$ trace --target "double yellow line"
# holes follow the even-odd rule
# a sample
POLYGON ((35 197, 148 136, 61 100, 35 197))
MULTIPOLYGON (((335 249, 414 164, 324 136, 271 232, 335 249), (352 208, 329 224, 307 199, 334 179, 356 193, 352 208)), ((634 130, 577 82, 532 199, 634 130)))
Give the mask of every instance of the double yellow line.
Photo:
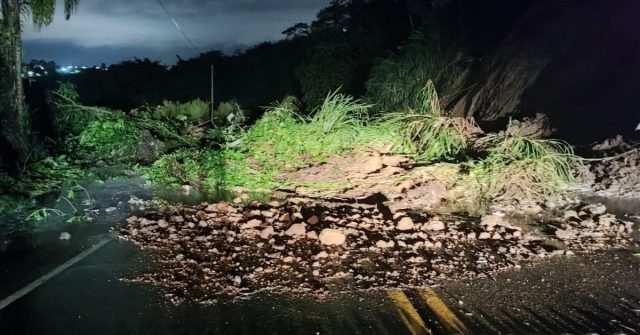
MULTIPOLYGON (((418 290, 418 294, 437 318, 442 327, 451 335, 473 335, 462 322, 447 306, 431 288, 418 290)), ((409 299, 403 291, 399 290, 389 290, 387 293, 400 317, 412 335, 431 335, 433 334, 409 299)))

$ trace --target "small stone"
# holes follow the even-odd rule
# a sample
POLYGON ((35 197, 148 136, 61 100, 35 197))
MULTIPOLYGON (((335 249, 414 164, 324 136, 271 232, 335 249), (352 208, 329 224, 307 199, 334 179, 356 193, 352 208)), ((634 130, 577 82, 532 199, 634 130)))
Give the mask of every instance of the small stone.
POLYGON ((317 240, 318 238, 318 234, 314 231, 311 231, 307 232, 307 238, 310 239, 317 240))
POLYGON ((325 245, 341 245, 345 242, 346 238, 346 236, 340 231, 335 229, 327 228, 322 230, 319 236, 320 242, 325 245))
POLYGON ((497 225, 503 225, 505 220, 501 217, 497 215, 483 215, 481 219, 481 225, 488 227, 493 227, 497 225))
POLYGON ((321 275, 320 274, 319 270, 315 269, 317 270, 313 270, 312 273, 313 275, 317 277, 317 276, 321 275))
POLYGON ((495 240, 499 240, 503 238, 502 237, 500 233, 497 232, 495 233, 491 236, 491 239, 495 240))
POLYGON ((294 259, 292 256, 286 256, 288 257, 283 258, 283 262, 286 263, 292 263, 294 259))
POLYGON ((435 218, 431 220, 426 224, 424 229, 426 230, 435 231, 441 231, 445 229, 445 223, 441 221, 438 219, 435 218))
POLYGON ((207 228, 208 226, 207 222, 205 221, 200 221, 198 225, 201 228, 207 228))
POLYGON ((568 240, 577 238, 577 234, 573 231, 571 230, 557 229, 555 233, 556 237, 557 237, 561 240, 568 240))
POLYGON ((319 223, 320 220, 319 219, 316 215, 314 215, 310 217, 307 221, 307 223, 311 225, 315 225, 315 224, 319 223))
POLYGON ((395 242, 394 241, 390 241, 378 240, 376 243, 376 247, 380 248, 381 249, 392 248, 395 246, 395 242))
POLYGON ((110 213, 116 211, 117 209, 117 207, 109 207, 105 209, 105 211, 106 213, 110 213))
POLYGON ((467 239, 470 240, 475 240, 476 238, 476 234, 475 232, 471 232, 467 234, 467 239))
MULTIPOLYGON (((62 232, 59 237, 60 240, 70 240, 71 238, 71 234, 67 232, 62 232)), ((138 229, 134 229, 132 230, 136 230, 138 229)), ((134 236, 133 234, 130 235, 134 236)))
POLYGON ((326 251, 322 251, 320 252, 315 256, 320 259, 325 258, 327 258, 329 256, 327 252, 326 251))
POLYGON ((184 221, 184 220, 183 216, 172 216, 170 219, 171 222, 178 223, 183 223, 184 221))
POLYGON ((270 226, 268 227, 267 227, 260 232, 260 237, 263 239, 269 239, 274 233, 274 228, 270 226))
POLYGON ((259 210, 251 210, 249 213, 249 217, 259 217, 261 215, 261 211, 259 210))
POLYGON ((282 222, 290 222, 291 220, 291 215, 288 213, 284 213, 279 217, 279 221, 282 222))
POLYGON ((410 230, 414 229, 415 226, 413 220, 409 217, 404 217, 400 219, 396 227, 397 230, 404 231, 410 230))
POLYGON ((301 213, 297 212, 292 214, 292 217, 295 221, 295 219, 299 219, 301 220, 303 219, 303 215, 301 213))
POLYGON ((491 236, 492 235, 488 232, 481 232, 478 237, 479 240, 485 240, 490 238, 491 236))
POLYGON ((252 219, 245 223, 240 226, 240 229, 251 229, 259 227, 262 223, 262 221, 257 219, 252 219))
POLYGON ((306 234, 306 229, 305 224, 301 223, 297 223, 299 224, 295 224, 291 225, 287 231, 285 231, 285 235, 293 237, 298 237, 307 235, 306 234))
POLYGON ((239 204, 242 203, 242 199, 241 197, 237 197, 233 199, 233 203, 235 204, 239 204))
POLYGON ((578 213, 574 210, 569 210, 565 211, 563 216, 564 220, 573 219, 579 219, 578 213))
POLYGON ((238 286, 241 284, 242 280, 240 276, 235 276, 233 280, 234 284, 238 286))
POLYGON ((169 225, 167 221, 163 219, 158 220, 158 223, 157 223, 160 228, 165 229, 168 227, 169 227, 169 225))

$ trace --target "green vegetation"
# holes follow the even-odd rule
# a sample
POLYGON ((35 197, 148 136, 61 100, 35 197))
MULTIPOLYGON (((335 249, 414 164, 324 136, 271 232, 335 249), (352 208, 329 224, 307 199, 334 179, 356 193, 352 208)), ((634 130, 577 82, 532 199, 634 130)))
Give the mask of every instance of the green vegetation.
POLYGON ((404 111, 390 113, 385 122, 396 124, 400 132, 405 148, 412 148, 416 161, 431 162, 444 160, 462 159, 468 150, 470 139, 481 132, 472 119, 456 117, 447 117, 441 109, 435 87, 429 79, 427 85, 420 90, 417 100, 417 109, 408 109, 404 111))
POLYGON ((391 52, 389 56, 378 60, 366 82, 367 96, 375 105, 376 111, 413 110, 419 110, 423 107, 424 83, 434 81, 435 90, 446 93, 460 71, 454 62, 455 50, 438 39, 433 38, 427 39, 423 33, 417 32, 410 36, 407 44, 401 47, 398 53, 391 52))
POLYGON ((138 153, 140 140, 142 136, 141 130, 134 125, 131 121, 120 114, 114 113, 106 117, 104 117, 99 120, 93 121, 84 129, 76 139, 77 143, 76 151, 84 152, 80 155, 106 160, 131 161, 135 161, 138 153))

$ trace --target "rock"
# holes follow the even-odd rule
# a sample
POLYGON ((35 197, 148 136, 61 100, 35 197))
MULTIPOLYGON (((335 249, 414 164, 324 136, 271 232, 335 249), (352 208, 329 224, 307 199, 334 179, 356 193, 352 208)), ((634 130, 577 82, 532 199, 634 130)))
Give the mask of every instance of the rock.
POLYGON ((476 238, 476 234, 475 232, 471 232, 467 234, 467 239, 470 240, 475 240, 476 238))
POLYGON ((481 219, 481 225, 485 226, 486 227, 494 227, 497 225, 504 225, 505 223, 504 219, 502 217, 495 215, 483 215, 481 219))
POLYGON ((288 213, 284 213, 279 217, 279 221, 282 222, 287 223, 291 221, 291 215, 288 213))
POLYGON ((172 216, 170 219, 171 222, 178 223, 183 223, 184 221, 184 220, 183 216, 172 216))
MULTIPOLYGON (((70 240, 71 238, 71 234, 67 232, 62 232, 59 237, 60 240, 70 240)), ((136 229, 131 229, 134 230, 136 229)), ((132 235, 133 237, 133 234, 132 235)))
POLYGON ((297 212, 293 213, 292 217, 294 220, 297 219, 301 220, 303 219, 303 215, 301 213, 297 212))
POLYGON ((274 228, 270 226, 268 227, 267 227, 260 232, 260 236, 262 239, 266 239, 268 240, 274 233, 274 228))
POLYGON ((105 211, 106 213, 110 213, 116 211, 117 209, 117 207, 109 207, 105 209, 105 211))
POLYGON ((320 220, 319 219, 316 215, 314 215, 310 217, 307 221, 308 224, 313 225, 318 224, 320 220))
POLYGON ((189 195, 191 193, 192 189, 193 188, 189 185, 183 185, 181 186, 180 187, 180 193, 184 195, 189 195))
POLYGON ((319 259, 327 258, 329 256, 327 252, 326 251, 322 251, 320 252, 315 256, 319 259))
POLYGON ((243 201, 241 197, 237 197, 233 199, 233 203, 235 204, 239 204, 243 202, 241 201, 243 201))
POLYGON ((563 216, 564 220, 575 219, 580 219, 578 213, 574 210, 569 210, 565 211, 563 216))
POLYGON ((396 227, 397 230, 404 231, 411 230, 415 228, 415 226, 413 220, 409 217, 404 217, 400 219, 396 227))
POLYGON ((248 216, 252 218, 261 216, 261 211, 256 209, 257 210, 252 210, 250 211, 248 216))
POLYGON ((292 256, 286 256, 288 257, 284 257, 283 260, 284 263, 292 263, 294 259, 292 256))
POLYGON ((445 229, 445 223, 436 218, 433 218, 426 224, 424 228, 425 230, 436 231, 441 231, 445 229))
POLYGON ((376 243, 376 247, 380 248, 381 249, 392 248, 395 246, 395 242, 394 241, 390 241, 378 240, 376 243))
POLYGON ((260 227, 260 226, 262 223, 262 221, 257 219, 252 219, 245 223, 240 226, 240 229, 251 229, 260 227))
POLYGON ((297 223, 299 224, 295 224, 291 225, 287 231, 285 231, 285 235, 293 237, 298 237, 305 236, 306 234, 306 229, 305 224, 301 223, 297 223))
POLYGON ((308 232, 307 233, 307 237, 308 239, 312 239, 314 240, 318 239, 318 234, 314 231, 310 231, 308 232))
POLYGON ((577 234, 572 230, 558 229, 555 233, 556 237, 557 237, 561 240, 566 240, 575 239, 577 238, 577 234))
POLYGON ((320 242, 324 245, 341 245, 346 241, 346 237, 341 231, 334 229, 328 228, 324 228, 321 232, 319 236, 320 242))
POLYGON ((481 240, 485 240, 491 238, 491 234, 488 232, 482 232, 478 235, 478 239, 481 240))
POLYGON ((168 227, 169 227, 169 225, 167 221, 163 219, 158 220, 158 223, 157 223, 160 228, 165 229, 168 227))
POLYGON ((600 203, 596 204, 591 204, 584 207, 581 209, 584 211, 590 212, 592 214, 596 215, 600 215, 605 213, 607 209, 605 205, 600 203))
POLYGON ((201 228, 207 228, 208 226, 207 222, 205 221, 200 221, 198 225, 201 228))

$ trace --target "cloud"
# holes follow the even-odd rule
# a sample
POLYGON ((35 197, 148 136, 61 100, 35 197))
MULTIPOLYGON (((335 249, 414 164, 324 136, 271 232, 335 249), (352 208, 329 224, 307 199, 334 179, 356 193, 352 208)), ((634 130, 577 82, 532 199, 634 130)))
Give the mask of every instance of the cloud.
MULTIPOLYGON (((37 47, 46 44, 72 46, 76 52, 86 53, 85 62, 91 60, 95 63, 100 63, 100 55, 92 53, 96 50, 120 50, 124 56, 126 50, 150 54, 176 54, 190 47, 156 0, 81 0, 78 12, 66 21, 62 13, 62 5, 59 4, 54 22, 40 31, 36 31, 29 22, 25 22, 24 39, 26 48, 33 51, 29 53, 32 57, 48 59, 65 53, 58 50, 47 50, 37 47)), ((199 49, 208 50, 213 45, 221 46, 226 49, 240 45, 252 45, 260 42, 279 39, 283 30, 297 22, 310 22, 319 10, 328 4, 330 0, 210 0, 163 0, 168 10, 199 49)))

